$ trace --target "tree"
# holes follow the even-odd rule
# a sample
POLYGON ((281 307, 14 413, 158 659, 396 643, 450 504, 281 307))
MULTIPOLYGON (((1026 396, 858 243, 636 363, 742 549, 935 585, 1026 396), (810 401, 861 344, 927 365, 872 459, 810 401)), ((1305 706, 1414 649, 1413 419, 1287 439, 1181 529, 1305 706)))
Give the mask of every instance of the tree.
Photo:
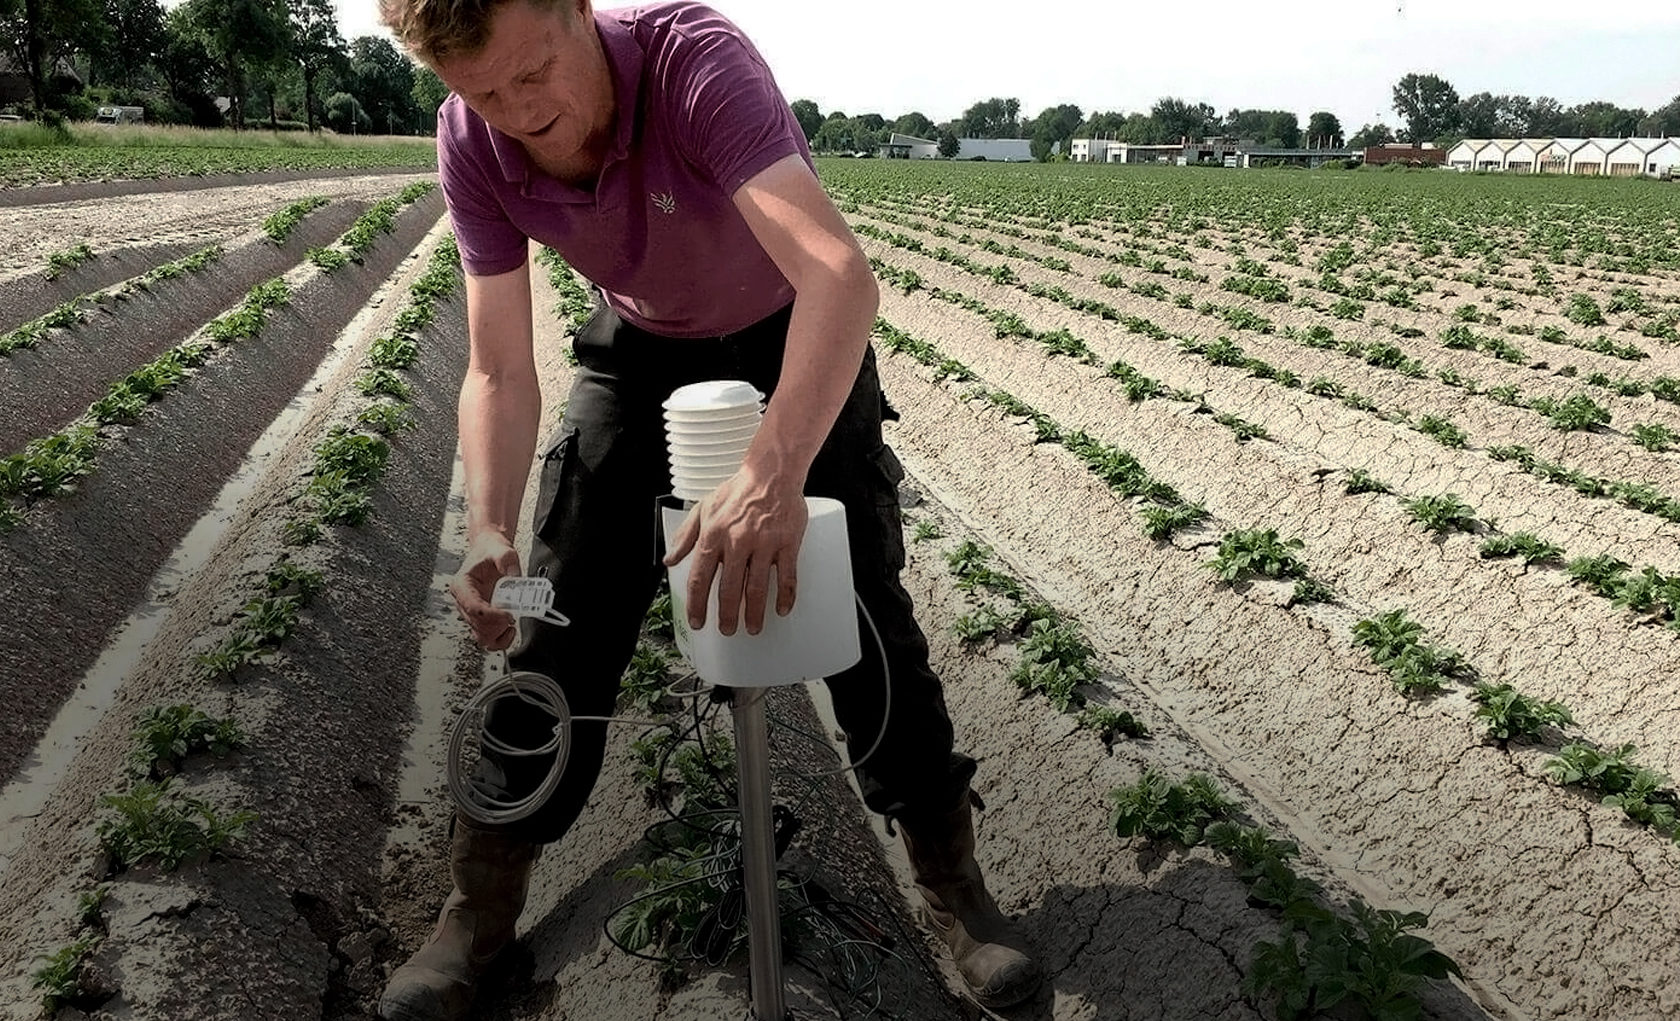
POLYGON ((355 95, 371 120, 375 131, 391 134, 411 130, 416 110, 413 97, 414 65, 410 58, 396 48, 391 41, 381 36, 356 37, 350 48, 349 91, 355 95))
POLYGON ((899 117, 891 126, 891 131, 924 139, 932 139, 938 129, 932 121, 920 112, 912 112, 899 117))
POLYGON ((1033 158, 1041 162, 1047 161, 1059 145, 1061 152, 1067 152, 1075 132, 1080 126, 1083 116, 1079 106, 1064 104, 1045 109, 1032 123, 1028 135, 1033 158))
POLYGON ((972 105, 959 120, 961 137, 992 139, 1018 137, 1019 131, 1018 119, 1020 104, 1018 99, 995 97, 972 105))
POLYGON ((822 124, 824 119, 816 103, 807 99, 800 99, 792 102, 791 107, 792 113, 799 124, 807 142, 809 144, 822 124))
POLYGON ((938 140, 938 152, 940 156, 947 158, 955 158, 960 151, 960 140, 956 134, 948 129, 942 131, 938 140))
POLYGON ((19 67, 23 68, 30 85, 32 105, 38 111, 56 110, 61 105, 51 86, 52 72, 59 59, 80 47, 98 44, 105 30, 103 12, 97 0, 0 0, 0 42, 19 67))
POLYGON ((339 32, 332 0, 294 0, 289 7, 289 26, 291 34, 291 54, 301 73, 304 85, 305 121, 310 132, 316 131, 316 83, 322 72, 335 68, 343 69, 348 63, 347 45, 339 32))
POLYGON ((1534 99, 1526 105, 1526 123, 1522 134, 1528 137, 1542 137, 1567 134, 1566 124, 1568 119, 1560 103, 1554 98, 1542 96, 1534 99))
POLYGON ((1125 125, 1126 114, 1116 111, 1114 112, 1096 112, 1076 129, 1075 137, 1088 138, 1115 138, 1125 125))
POLYGON ((1360 149, 1382 145, 1395 141, 1395 133, 1386 125, 1380 123, 1363 125, 1347 142, 1349 148, 1360 149))
POLYGON ((283 4, 270 0, 188 0, 182 8, 193 33, 198 36, 221 78, 235 129, 244 128, 244 102, 251 72, 264 70, 286 53, 289 35, 283 4))
POLYGON ((366 134, 372 131, 372 120, 355 97, 347 92, 338 92, 329 97, 325 102, 327 124, 340 134, 366 134))
POLYGON ((1458 105, 1459 130, 1468 138, 1485 139, 1500 137, 1499 131, 1504 97, 1497 97, 1487 91, 1461 99, 1458 105))
POLYGON ((1318 111, 1311 114, 1306 132, 1308 138, 1309 146, 1317 148, 1335 148, 1342 141, 1342 128, 1338 117, 1327 111, 1318 111))
MULTIPOLYGON (((1161 144, 1169 140, 1168 133, 1159 121, 1152 116, 1140 113, 1135 113, 1125 117, 1114 136, 1117 140, 1134 145, 1150 145, 1161 144)), ((1176 142, 1180 136, 1174 135, 1170 140, 1176 142)))
POLYGON ((177 102, 187 104, 194 97, 208 97, 209 82, 215 71, 214 63, 191 22, 191 12, 183 7, 178 7, 168 13, 164 25, 164 40, 162 50, 154 65, 167 87, 171 97, 177 102))
POLYGON ((1459 97, 1455 89, 1444 79, 1436 75, 1411 73, 1400 79, 1393 89, 1393 107, 1406 122, 1407 128, 1403 140, 1416 143, 1436 140, 1457 130, 1459 97))
POLYGON ((109 29, 94 52, 95 71, 99 79, 133 91, 150 81, 149 70, 158 60, 166 47, 165 12, 158 0, 104 0, 104 20, 109 29))
POLYGON ((1604 101, 1595 101, 1579 104, 1566 112, 1571 124, 1571 133, 1583 137, 1628 137, 1636 133, 1640 124, 1648 116, 1643 109, 1626 109, 1604 101))
POLYGON ((1659 137, 1680 136, 1680 95, 1676 95, 1668 104, 1651 112, 1640 124, 1640 134, 1649 137, 1659 137))
POLYGON ((1212 107, 1206 103, 1193 104, 1174 97, 1165 97, 1155 102, 1148 117, 1155 122, 1159 143, 1175 142, 1181 139, 1197 140, 1221 130, 1221 125, 1212 107))
POLYGON ((411 94, 417 106, 424 116, 430 118, 430 130, 435 133, 437 112, 448 96, 450 91, 434 70, 422 64, 416 68, 411 94))
POLYGON ((823 152, 851 151, 855 149, 854 131, 851 119, 842 112, 836 111, 829 114, 817 131, 810 144, 812 149, 823 152))
POLYGON ((1232 110, 1225 119, 1224 126, 1225 133, 1241 138, 1252 139, 1264 146, 1278 148, 1295 148, 1299 146, 1301 133, 1295 113, 1279 110, 1232 110))

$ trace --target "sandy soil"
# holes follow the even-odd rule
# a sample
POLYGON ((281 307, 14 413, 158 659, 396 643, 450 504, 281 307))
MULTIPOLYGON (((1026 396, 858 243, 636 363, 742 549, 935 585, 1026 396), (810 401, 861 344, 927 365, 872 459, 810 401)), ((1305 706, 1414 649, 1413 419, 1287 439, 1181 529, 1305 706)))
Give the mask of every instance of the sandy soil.
POLYGON ((0 234, 0 280, 40 269, 48 255, 86 243, 97 253, 138 245, 185 243, 198 247, 258 228, 264 219, 300 199, 315 195, 377 201, 418 180, 435 180, 435 172, 315 177, 268 184, 239 184, 182 191, 172 189, 146 194, 130 194, 119 190, 114 197, 45 196, 45 202, 8 210, 0 234))

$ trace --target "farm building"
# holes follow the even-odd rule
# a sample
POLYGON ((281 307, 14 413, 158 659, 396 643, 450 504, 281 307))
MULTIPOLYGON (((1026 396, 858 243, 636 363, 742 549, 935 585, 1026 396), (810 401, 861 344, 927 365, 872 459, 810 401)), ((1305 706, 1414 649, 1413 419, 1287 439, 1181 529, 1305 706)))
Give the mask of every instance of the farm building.
POLYGON ((1659 175, 1679 161, 1674 154, 1680 147, 1680 140, 1657 138, 1599 138, 1578 138, 1472 139, 1460 143, 1450 151, 1449 166, 1462 171, 1490 171, 1522 174, 1535 173, 1569 174, 1579 176, 1620 176, 1659 175))
POLYGON ((1657 148, 1646 154, 1646 174, 1680 176, 1680 138, 1668 138, 1657 148))
POLYGON ((1262 166, 1300 166, 1316 168, 1330 161, 1358 158, 1362 151, 1355 149, 1338 149, 1318 148, 1314 149, 1252 148, 1241 151, 1239 166, 1243 168, 1262 166))
POLYGON ((1388 143, 1380 146, 1372 146, 1364 148, 1364 163, 1374 166, 1395 163, 1418 165, 1440 165, 1446 162, 1448 151, 1429 144, 1388 143))
MULTIPOLYGON (((981 159, 990 161, 1027 162, 1033 159, 1028 139, 984 139, 964 138, 959 140, 958 160, 981 159)), ((878 155, 884 158, 913 159, 930 159, 939 157, 937 141, 894 132, 878 149, 878 155)))
POLYGON ((1659 138, 1628 138, 1612 148, 1606 160, 1606 173, 1610 176, 1627 177, 1658 173, 1658 168, 1647 158, 1654 152, 1667 144, 1667 140, 1659 138))
POLYGON ((893 132, 888 141, 879 147, 878 155, 884 158, 908 159, 915 158, 935 158, 938 154, 936 141, 893 132))
POLYGON ((1608 156, 1611 149, 1620 147, 1622 139, 1588 138, 1572 153, 1569 162, 1568 173, 1585 176, 1600 176, 1605 174, 1608 156))
POLYGON ((1447 156, 1447 165, 1458 170, 1478 170, 1477 162, 1482 152, 1492 144, 1490 139, 1466 139, 1451 148, 1447 156))
POLYGON ((1549 147, 1549 140, 1541 139, 1518 139, 1506 153, 1504 170, 1508 172, 1529 174, 1534 173, 1541 160, 1543 151, 1549 147))
POLYGON ((958 160, 979 160, 1013 162, 1028 162, 1033 160, 1029 139, 991 139, 961 138, 959 142, 958 160))
POLYGON ((1554 138, 1550 145, 1541 151, 1536 167, 1536 172, 1561 174, 1568 173, 1573 154, 1585 143, 1586 139, 1574 138, 1554 138))

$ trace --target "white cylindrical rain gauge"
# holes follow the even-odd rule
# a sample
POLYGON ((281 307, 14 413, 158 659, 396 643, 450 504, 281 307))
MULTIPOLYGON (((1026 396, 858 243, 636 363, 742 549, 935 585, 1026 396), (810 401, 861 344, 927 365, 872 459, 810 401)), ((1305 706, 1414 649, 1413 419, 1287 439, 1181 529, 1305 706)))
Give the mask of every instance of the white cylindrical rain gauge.
MULTIPOLYGON (((828 677, 854 665, 861 657, 844 508, 838 500, 807 496, 808 526, 798 555, 796 600, 789 616, 775 613, 776 581, 773 567, 763 628, 757 636, 746 633, 743 605, 735 635, 725 636, 718 629, 718 580, 712 584, 704 627, 696 632, 687 627, 686 596, 690 557, 669 568, 673 623, 679 648, 705 682, 732 687, 780 686, 828 677)), ((664 404, 674 497, 689 504, 699 502, 738 470, 761 420, 763 394, 746 381, 711 381, 678 388, 664 404)), ((688 514, 687 507, 661 506, 662 529, 668 549, 688 514)))

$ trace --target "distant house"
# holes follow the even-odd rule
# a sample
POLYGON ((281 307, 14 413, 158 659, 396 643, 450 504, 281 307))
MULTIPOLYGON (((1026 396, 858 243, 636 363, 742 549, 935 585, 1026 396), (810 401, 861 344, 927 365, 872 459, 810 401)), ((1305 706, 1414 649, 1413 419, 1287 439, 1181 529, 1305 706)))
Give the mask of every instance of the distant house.
POLYGON ((1130 164, 1153 163, 1176 163, 1184 153, 1184 146, 1180 144, 1150 145, 1133 144, 1107 139, 1072 139, 1069 148, 1071 162, 1097 162, 1130 164))

